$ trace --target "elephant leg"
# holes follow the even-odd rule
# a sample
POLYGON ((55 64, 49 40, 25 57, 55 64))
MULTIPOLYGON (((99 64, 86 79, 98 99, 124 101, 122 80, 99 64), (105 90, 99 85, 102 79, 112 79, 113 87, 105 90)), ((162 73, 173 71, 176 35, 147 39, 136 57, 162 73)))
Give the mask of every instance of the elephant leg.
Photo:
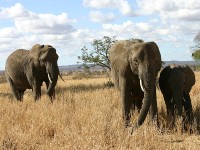
POLYGON ((174 116, 174 110, 173 106, 174 108, 172 100, 172 95, 170 94, 163 94, 165 103, 166 105, 167 115, 168 115, 172 116, 170 115, 174 116))
POLYGON ((175 120, 174 109, 175 103, 173 102, 172 95, 170 94, 163 94, 166 107, 167 115, 171 121, 169 122, 171 122, 170 125, 172 127, 176 126, 175 125, 175 120))
POLYGON ((33 90, 35 102, 37 100, 41 97, 41 86, 35 85, 37 86, 34 86, 33 90))
POLYGON ((24 91, 26 90, 14 89, 13 91, 15 96, 17 100, 22 101, 23 99, 24 91))
POLYGON ((133 100, 130 98, 132 98, 131 93, 130 87, 127 80, 125 78, 121 77, 120 80, 120 89, 121 87, 120 91, 122 100, 122 106, 123 118, 125 123, 125 127, 128 127, 130 125, 131 111, 133 104, 133 100))
POLYGON ((19 89, 21 90, 18 90, 19 92, 18 91, 21 101, 23 100, 23 97, 25 90, 19 89))
POLYGON ((150 116, 152 120, 155 124, 159 126, 158 117, 157 101, 156 92, 156 87, 154 87, 153 92, 153 98, 151 103, 150 112, 150 116))
POLYGON ((25 90, 24 91, 17 88, 14 84, 10 77, 9 78, 6 74, 7 81, 9 82, 11 88, 14 95, 17 100, 22 101, 24 92, 25 90))
POLYGON ((190 121, 188 122, 193 122, 194 117, 193 119, 193 113, 191 101, 190 96, 189 94, 185 94, 184 92, 184 99, 183 103, 186 114, 186 120, 190 121))

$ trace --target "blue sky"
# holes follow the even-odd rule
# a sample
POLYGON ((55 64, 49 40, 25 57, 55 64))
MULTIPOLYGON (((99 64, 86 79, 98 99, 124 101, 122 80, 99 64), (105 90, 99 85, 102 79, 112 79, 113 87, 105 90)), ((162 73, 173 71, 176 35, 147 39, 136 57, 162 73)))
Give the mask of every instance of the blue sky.
POLYGON ((0 70, 4 69, 6 59, 10 53, 19 48, 30 49, 35 43, 44 44, 49 44, 55 47, 59 56, 58 65, 67 65, 76 64, 77 60, 77 56, 81 56, 81 48, 88 45, 95 39, 99 39, 105 36, 116 36, 118 40, 133 38, 139 38, 145 41, 154 41, 158 44, 163 60, 176 60, 185 61, 192 60, 190 46, 194 45, 193 39, 200 30, 200 0, 72 0, 61 0, 57 1, 53 0, 0 0, 0 70))

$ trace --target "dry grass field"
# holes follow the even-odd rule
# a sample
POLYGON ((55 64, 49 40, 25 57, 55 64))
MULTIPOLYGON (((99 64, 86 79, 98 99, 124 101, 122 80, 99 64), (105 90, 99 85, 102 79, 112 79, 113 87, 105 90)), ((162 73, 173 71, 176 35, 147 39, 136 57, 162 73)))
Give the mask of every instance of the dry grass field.
MULTIPOLYGON (((119 93, 116 89, 106 87, 105 85, 108 81, 108 79, 104 77, 98 77, 86 79, 76 79, 71 76, 65 76, 65 82, 59 80, 56 89, 57 94, 55 100, 52 104, 46 95, 45 97, 45 87, 43 87, 43 94, 41 100, 35 102, 33 99, 31 90, 26 90, 23 102, 18 102, 14 100, 9 87, 7 83, 0 83, 0 149, 7 150, 70 150, 74 150, 78 149, 85 150, 102 150, 106 149, 121 150, 129 150, 127 149, 139 150, 196 150, 200 149, 200 139, 197 122, 192 127, 193 133, 181 132, 181 127, 180 123, 176 122, 176 129, 169 129, 170 120, 166 113, 166 111, 163 98, 159 90, 157 93, 158 100, 159 118, 160 123, 163 133, 158 130, 146 119, 143 125, 131 135, 129 133, 127 129, 124 129, 123 125, 121 109, 121 103, 119 93)), ((197 121, 200 120, 200 72, 196 72, 196 83, 190 94, 192 100, 194 115, 196 117, 197 121)), ((137 114, 134 112, 132 119, 137 118, 137 114)))

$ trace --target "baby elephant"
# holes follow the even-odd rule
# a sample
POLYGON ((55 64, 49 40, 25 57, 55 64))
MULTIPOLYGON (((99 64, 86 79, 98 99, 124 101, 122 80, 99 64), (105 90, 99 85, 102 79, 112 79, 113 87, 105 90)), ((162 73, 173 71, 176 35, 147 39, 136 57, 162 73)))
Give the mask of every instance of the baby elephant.
POLYGON ((167 113, 168 115, 172 115, 174 119, 175 109, 176 109, 178 113, 178 116, 182 116, 183 114, 183 106, 186 114, 186 120, 190 122, 194 121, 193 120, 193 117, 192 106, 190 97, 189 92, 190 92, 192 87, 195 83, 195 75, 191 68, 188 66, 181 66, 171 65, 166 67, 161 71, 159 79, 159 86, 162 93, 164 97, 165 105, 166 103, 167 113))

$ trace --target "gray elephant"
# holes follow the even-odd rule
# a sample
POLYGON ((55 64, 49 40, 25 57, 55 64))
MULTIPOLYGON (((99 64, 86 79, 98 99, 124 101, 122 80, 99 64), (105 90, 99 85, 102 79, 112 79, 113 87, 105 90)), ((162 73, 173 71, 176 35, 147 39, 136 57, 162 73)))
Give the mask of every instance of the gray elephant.
POLYGON ((36 44, 29 50, 19 49, 13 52, 7 59, 5 67, 5 74, 8 82, 16 99, 20 101, 22 101, 23 97, 23 95, 26 89, 32 89, 34 94, 34 99, 36 100, 40 98, 41 96, 41 88, 43 81, 46 83, 47 89, 47 95, 52 99, 55 95, 55 87, 58 79, 58 75, 60 75, 58 66, 57 64, 58 56, 55 48, 49 45, 42 45, 36 44))
POLYGON ((133 128, 139 127, 144 121, 148 113, 149 108, 152 119, 158 123, 157 112, 156 88, 155 86, 157 73, 158 73, 161 67, 161 57, 158 46, 155 42, 143 42, 143 40, 135 39, 130 40, 124 40, 118 41, 110 48, 109 52, 109 56, 111 64, 111 72, 115 85, 119 90, 121 94, 122 102, 122 108, 123 116, 125 123, 126 127, 130 126, 130 114, 132 110, 138 110, 140 113, 138 119, 133 128), (151 110, 150 108, 151 105, 151 110))
POLYGON ((186 113, 186 118, 190 123, 193 119, 193 114, 191 101, 189 93, 190 92, 192 87, 195 83, 195 75, 191 68, 188 66, 177 66, 173 64, 173 65, 166 66, 160 73, 159 78, 159 87, 163 95, 167 110, 167 114, 174 117, 176 109, 179 117, 183 116, 183 106, 186 113))

